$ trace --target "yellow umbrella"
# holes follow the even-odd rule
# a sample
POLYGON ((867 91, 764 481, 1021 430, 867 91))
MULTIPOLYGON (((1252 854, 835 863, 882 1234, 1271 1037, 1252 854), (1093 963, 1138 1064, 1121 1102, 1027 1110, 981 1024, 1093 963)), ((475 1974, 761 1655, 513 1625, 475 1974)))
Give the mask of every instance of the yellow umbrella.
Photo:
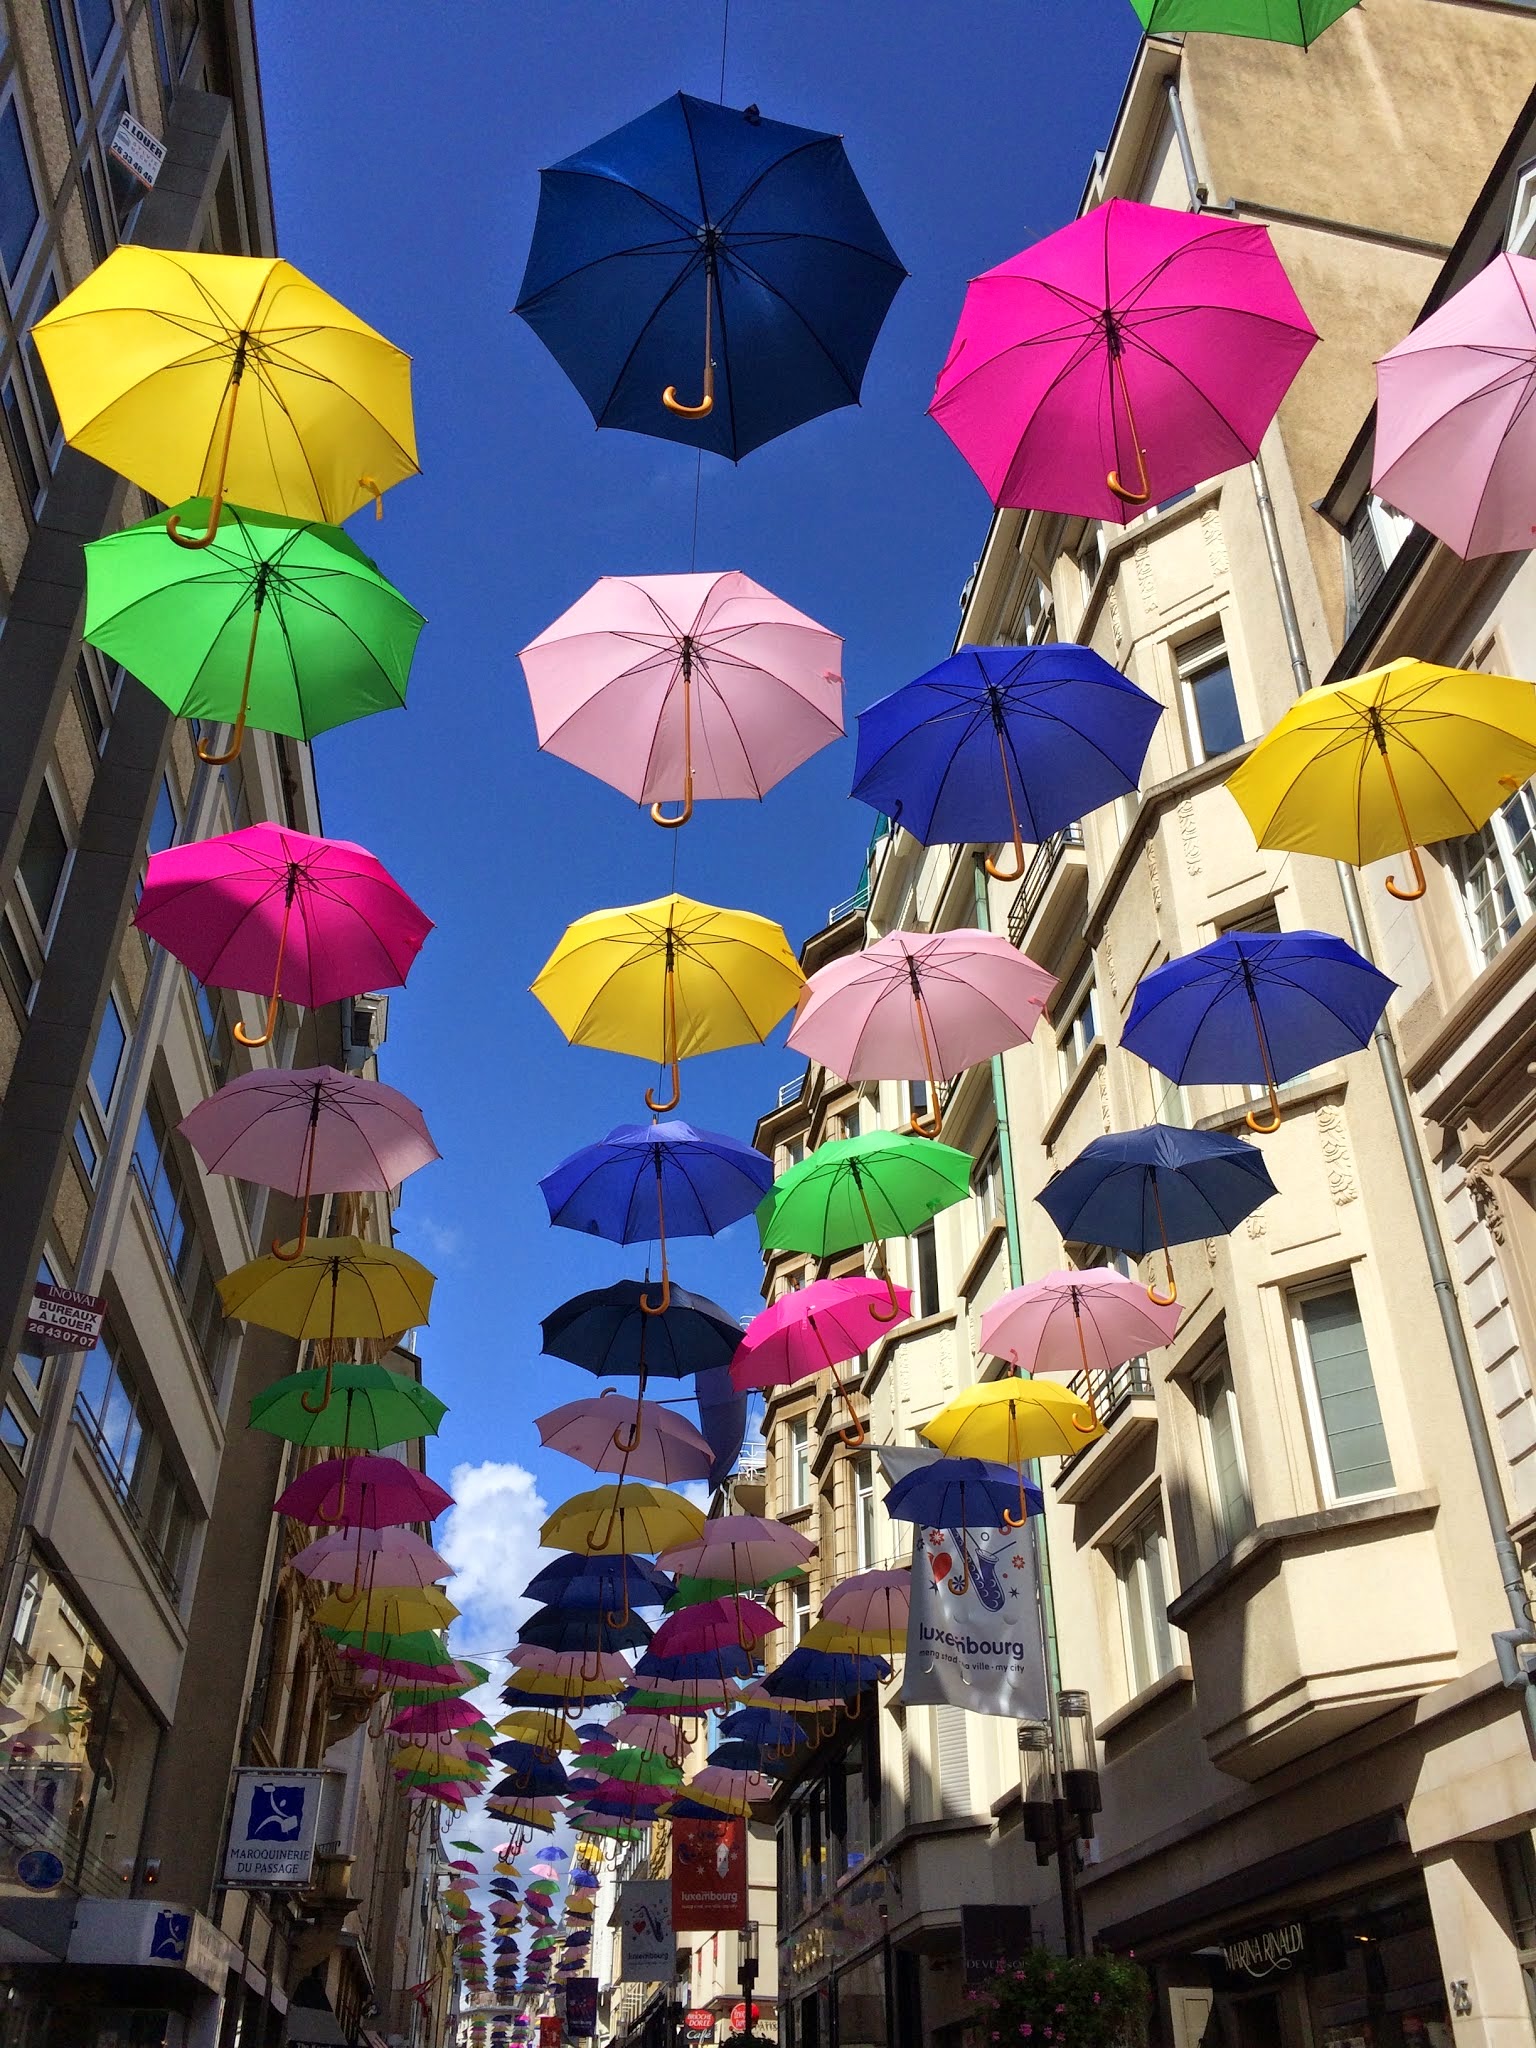
POLYGON ((442 1778, 468 1781, 484 1775, 484 1767, 476 1764, 467 1759, 417 1745, 407 1745, 396 1751, 390 1762, 398 1769, 427 1770, 442 1778))
POLYGON ((593 913, 572 923, 533 984, 533 992, 571 1042, 629 1054, 670 1067, 671 1095, 663 1101, 647 1089, 644 1101, 656 1113, 675 1109, 680 1099, 679 1060, 709 1051, 762 1041, 796 1001, 805 979, 780 925, 752 913, 713 907, 673 894, 648 903, 593 913))
MULTIPOLYGON (((594 1555, 654 1554, 673 1545, 697 1540, 704 1532, 705 1518, 702 1512, 684 1497, 660 1487, 634 1482, 596 1487, 569 1499, 550 1516, 539 1533, 541 1547, 594 1555)), ((524 1674, 518 1674, 519 1686, 525 1684, 524 1674)))
POLYGON ((181 537, 172 514, 167 531, 184 546, 208 545, 218 527, 223 498, 263 511, 334 524, 418 469, 411 403, 409 357, 286 262, 276 259, 124 246, 117 249, 33 328, 67 439, 169 505, 194 496, 211 498, 208 532, 196 541, 181 537))
POLYGON ((1048 1455, 1071 1456, 1103 1433, 1103 1426, 1090 1406, 1060 1383, 1042 1379, 1011 1377, 974 1385, 954 1398, 917 1432, 946 1455, 975 1457, 993 1463, 1006 1463, 1019 1472, 1025 1460, 1048 1455))
POLYGON ((1475 833, 1536 768, 1536 683, 1401 659, 1362 676, 1313 689, 1300 697, 1226 782, 1262 847, 1300 851, 1361 865, 1407 850, 1414 884, 1402 889, 1389 876, 1387 890, 1405 901, 1423 896, 1426 884, 1417 845, 1475 833))
POLYGON ((626 1681, 622 1679, 608 1679, 583 1680, 577 1672, 524 1671, 519 1669, 512 1674, 516 1691, 523 1694, 545 1696, 562 1704, 581 1698, 613 1698, 623 1689, 626 1681))
POLYGON ((569 1720, 554 1711, 518 1711, 510 1713, 495 1725, 495 1732, 505 1737, 528 1742, 534 1746, 548 1749, 552 1754, 561 1749, 574 1751, 580 1747, 580 1740, 569 1720))
MULTIPOLYGON (((225 1314, 295 1338, 327 1340, 395 1336, 427 1321, 435 1278, 423 1265, 398 1250, 351 1237, 311 1238, 297 1257, 262 1256, 216 1282, 225 1314)), ((330 1342, 322 1398, 313 1404, 307 1393, 300 1398, 308 1413, 321 1413, 331 1398, 335 1343, 330 1342)))
POLYGON ((797 1647, 807 1647, 833 1654, 882 1655, 905 1652, 906 1630, 878 1629, 861 1631, 841 1625, 835 1620, 823 1616, 805 1630, 797 1647))
POLYGON ((349 1600, 334 1592, 320 1605, 314 1618, 317 1625, 353 1632, 401 1634, 417 1630, 442 1628, 461 1613, 441 1589, 430 1585, 425 1588, 374 1588, 349 1600))

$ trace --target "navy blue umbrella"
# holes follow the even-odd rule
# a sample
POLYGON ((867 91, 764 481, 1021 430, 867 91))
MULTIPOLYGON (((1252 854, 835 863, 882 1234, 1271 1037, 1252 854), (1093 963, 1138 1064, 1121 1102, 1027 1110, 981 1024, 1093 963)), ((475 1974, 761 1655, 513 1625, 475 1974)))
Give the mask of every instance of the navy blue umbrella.
POLYGON ((854 175, 839 136, 763 119, 754 106, 742 111, 679 94, 544 173, 531 247, 516 309, 555 356, 601 427, 617 427, 709 449, 735 459, 807 420, 858 401, 864 369, 892 298, 906 275, 854 175), (701 359, 703 389, 696 404, 676 394, 701 359))
POLYGON ((534 1575, 523 1590, 525 1596, 545 1604, 586 1611, 619 1611, 626 1600, 631 1607, 663 1607, 675 1591, 675 1581, 644 1559, 630 1556, 589 1556, 570 1554, 558 1557, 534 1575))
POLYGON ((1107 802, 1136 789, 1148 743, 1163 707, 1088 647, 1050 642, 1032 648, 968 647, 860 713, 852 794, 884 813, 922 843, 1013 842, 1014 863, 1009 871, 988 859, 988 872, 1007 881, 1022 875, 1024 842, 1037 843, 1107 802))
POLYGON ((752 1655, 732 1643, 715 1649, 670 1657, 648 1652, 636 1662, 635 1675, 637 1679, 686 1680, 705 1678, 733 1678, 748 1676, 754 1668, 752 1655))
POLYGON ((844 1699, 889 1676, 892 1668, 885 1658, 815 1650, 803 1644, 790 1652, 763 1682, 763 1691, 771 1697, 831 1701, 844 1699))
POLYGON ((739 1740, 728 1740, 720 1743, 708 1753, 706 1762, 714 1767, 760 1771, 763 1767, 765 1755, 764 1746, 758 1742, 739 1740))
POLYGON ((1130 1132, 1109 1134, 1093 1141, 1036 1196, 1066 1241, 1106 1244, 1139 1257, 1159 1246, 1165 1257, 1167 1294, 1149 1288, 1152 1300, 1167 1303, 1177 1298, 1168 1246, 1213 1235, 1223 1235, 1277 1191, 1260 1151, 1236 1137, 1155 1123, 1130 1132))
MULTIPOLYGON (((1019 1506, 1021 1478, 1011 1467, 974 1458, 941 1458, 916 1467, 892 1484, 885 1497, 886 1512, 892 1517, 942 1529, 1017 1527, 1019 1517, 1010 1512, 1019 1506)), ((1041 1488, 1026 1480, 1022 1486, 1027 1514, 1044 1512, 1041 1488)))
MULTIPOLYGON (((561 1604, 540 1609, 519 1627, 519 1641, 559 1653, 583 1653, 587 1656, 643 1646, 650 1642, 654 1631, 630 1613, 617 1622, 609 1618, 620 1609, 577 1603, 568 1592, 561 1596, 561 1604)), ((587 1582, 594 1590, 601 1582, 595 1579, 587 1582)))
POLYGON ((753 1744, 765 1751, 778 1750, 783 1751, 805 1744, 809 1739, 792 1714, 780 1710, 744 1706, 723 1717, 718 1724, 718 1732, 724 1738, 753 1744))
POLYGON ((1137 985, 1121 1043, 1174 1081, 1266 1084, 1270 1096, 1270 1118, 1247 1114, 1250 1129, 1272 1132, 1281 1120, 1275 1084, 1366 1045, 1396 984, 1344 941, 1326 932, 1303 930, 1283 933, 1231 932, 1144 975, 1137 985))
POLYGON ((658 1316, 641 1310, 641 1297, 652 1298, 644 1282, 624 1280, 607 1287, 578 1294, 554 1310, 541 1324, 543 1353, 577 1365, 600 1377, 679 1378, 729 1365, 744 1333, 743 1325, 716 1302, 673 1284, 668 1309, 658 1316))

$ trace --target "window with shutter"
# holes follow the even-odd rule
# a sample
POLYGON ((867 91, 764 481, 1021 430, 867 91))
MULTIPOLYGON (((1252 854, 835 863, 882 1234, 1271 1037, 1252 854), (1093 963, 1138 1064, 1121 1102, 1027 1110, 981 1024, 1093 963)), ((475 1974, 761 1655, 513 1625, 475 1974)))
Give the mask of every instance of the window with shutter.
POLYGON ((941 1817, 964 1816, 971 1812, 970 1767, 964 1710, 949 1706, 941 1706, 934 1709, 936 1729, 936 1745, 941 1817))

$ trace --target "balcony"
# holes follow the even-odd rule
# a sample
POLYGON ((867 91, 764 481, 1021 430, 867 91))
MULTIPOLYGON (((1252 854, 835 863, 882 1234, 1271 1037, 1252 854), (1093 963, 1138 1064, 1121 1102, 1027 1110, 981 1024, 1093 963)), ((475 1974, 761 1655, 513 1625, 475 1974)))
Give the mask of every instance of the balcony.
POLYGON ((1084 843, 1081 825, 1074 823, 1064 828, 1039 845, 1024 874, 1008 913, 1007 928, 1010 943, 1021 948, 1068 851, 1082 849, 1084 843))
POLYGON ((777 1094, 776 1107, 781 1109, 799 1101, 804 1092, 807 1076, 803 1073, 780 1085, 777 1094))
POLYGON ((1136 1357, 1114 1368, 1109 1374, 1080 1372, 1069 1383, 1070 1390, 1094 1409, 1104 1427, 1104 1433, 1062 1464, 1053 1485, 1062 1501, 1075 1504, 1092 1491, 1158 1424, 1151 1372, 1145 1357, 1136 1357))

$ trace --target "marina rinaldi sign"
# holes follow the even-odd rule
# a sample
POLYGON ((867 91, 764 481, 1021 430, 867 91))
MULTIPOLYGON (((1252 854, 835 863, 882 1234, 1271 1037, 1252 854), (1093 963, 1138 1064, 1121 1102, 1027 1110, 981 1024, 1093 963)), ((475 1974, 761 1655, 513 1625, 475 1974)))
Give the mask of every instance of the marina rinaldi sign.
POLYGON ((226 1885, 257 1890, 306 1887, 311 1879, 323 1788, 329 1773, 322 1771, 276 1771, 249 1767, 236 1772, 233 1805, 223 1873, 226 1885))
POLYGON ((25 1327, 27 1336, 46 1351, 91 1349, 99 1339, 107 1307, 106 1300, 79 1291, 39 1282, 34 1286, 25 1327))
POLYGON ((1289 1971, 1305 1951, 1305 1928, 1300 1920, 1292 1920, 1237 1936, 1222 1942, 1221 1953, 1226 1970, 1234 1975, 1254 1980, 1289 1971))

